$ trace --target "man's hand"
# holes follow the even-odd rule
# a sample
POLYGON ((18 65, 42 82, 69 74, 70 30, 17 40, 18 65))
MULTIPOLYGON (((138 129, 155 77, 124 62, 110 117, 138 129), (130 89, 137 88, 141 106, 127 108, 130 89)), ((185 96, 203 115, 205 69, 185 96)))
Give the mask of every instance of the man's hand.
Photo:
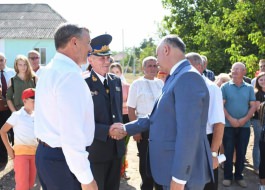
POLYGON ((87 184, 81 184, 82 190, 98 190, 98 188, 97 184, 95 180, 94 179, 91 183, 87 184))
POLYGON ((133 134, 133 138, 138 144, 142 139, 141 133, 139 133, 134 135, 133 134))
POLYGON ((232 126, 233 127, 238 128, 236 127, 240 127, 240 125, 237 119, 233 118, 232 117, 229 121, 232 126))
POLYGON ((218 168, 219 164, 218 159, 217 157, 212 157, 213 159, 213 169, 214 169, 218 168))
POLYGON ((247 121, 245 118, 240 118, 239 120, 238 118, 239 125, 240 127, 244 126, 247 121))
POLYGON ((111 137, 112 138, 118 140, 122 139, 123 138, 127 135, 126 131, 123 130, 123 124, 121 123, 115 123, 112 125, 111 126, 109 130, 109 134, 111 137))
POLYGON ((171 180, 170 189, 171 190, 184 190, 184 186, 186 185, 177 183, 173 180, 171 180))

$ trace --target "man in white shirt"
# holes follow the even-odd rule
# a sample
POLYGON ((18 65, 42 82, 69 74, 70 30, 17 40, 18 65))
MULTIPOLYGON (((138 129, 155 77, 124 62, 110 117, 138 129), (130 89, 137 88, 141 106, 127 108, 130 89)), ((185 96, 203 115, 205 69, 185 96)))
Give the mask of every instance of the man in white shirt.
MULTIPOLYGON (((142 62, 142 67, 144 76, 136 80, 131 84, 129 92, 127 101, 128 109, 128 113, 130 121, 132 121, 151 113, 156 99, 158 98, 162 91, 163 85, 163 81, 154 77, 158 74, 157 60, 154 56, 150 56, 145 58, 142 62)), ((139 170, 141 177, 142 181, 141 186, 141 190, 153 190, 153 186, 158 190, 163 188, 155 183, 152 177, 147 175, 146 167, 146 163, 148 144, 149 134, 149 130, 144 132, 137 134, 133 136, 134 140, 137 142, 137 146, 139 154, 139 170)))
POLYGON ((44 67, 40 65, 40 53, 38 51, 34 50, 30 50, 28 53, 28 58, 30 63, 33 70, 36 74, 39 77, 44 67))
POLYGON ((42 73, 42 77, 39 80, 36 88, 35 105, 35 136, 39 139, 39 143, 36 154, 36 164, 37 170, 43 190, 55 189, 62 190, 70 189, 73 190, 80 190, 81 186, 83 190, 92 190, 97 189, 97 185, 93 177, 90 167, 90 163, 88 159, 88 153, 85 148, 90 146, 93 140, 95 127, 94 120, 93 103, 90 91, 83 79, 81 75, 80 65, 86 62, 87 54, 91 51, 89 30, 85 28, 75 25, 66 23, 59 26, 55 34, 55 45, 57 52, 52 60, 42 73))
MULTIPOLYGON (((218 188, 218 167, 219 163, 217 158, 219 149, 222 142, 222 141, 224 130, 225 119, 223 107, 223 102, 221 89, 213 82, 209 80, 206 76, 202 75, 203 78, 209 91, 210 98, 209 105, 208 117, 206 131, 209 142, 211 147, 213 163, 214 173, 214 182, 213 180, 209 183, 207 183, 204 189, 205 190, 217 190, 218 188)), ((197 69, 200 73, 201 74, 203 74, 204 66, 203 60, 202 60, 201 56, 197 53, 188 53, 187 55, 186 53, 186 58, 190 61, 191 65, 197 69)))
MULTIPOLYGON (((9 81, 15 74, 15 73, 14 69, 8 68, 6 65, 6 58, 4 53, 0 52, 0 79, 1 77, 0 84, 0 94, 2 101, 5 101, 6 93, 7 89, 7 85, 9 81)), ((3 143, 1 137, 0 139, 0 171, 4 169, 8 161, 8 158, 6 149, 3 143)), ((0 129, 5 124, 6 120, 10 117, 11 113, 7 105, 6 109, 0 110, 0 129)), ((11 129, 9 134, 11 139, 9 140, 13 141, 14 136, 13 131, 11 129)))

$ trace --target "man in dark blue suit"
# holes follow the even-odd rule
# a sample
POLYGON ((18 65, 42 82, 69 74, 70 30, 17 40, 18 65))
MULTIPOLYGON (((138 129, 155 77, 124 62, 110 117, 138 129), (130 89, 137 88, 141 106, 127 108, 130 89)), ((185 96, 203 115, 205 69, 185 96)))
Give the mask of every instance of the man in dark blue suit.
POLYGON ((111 130, 115 123, 122 122, 122 91, 121 80, 115 75, 109 73, 110 59, 111 52, 109 48, 109 45, 112 39, 111 35, 105 34, 100 36, 96 37, 91 40, 92 53, 89 55, 88 60, 92 67, 92 69, 89 77, 85 80, 90 89, 92 96, 94 105, 95 127, 95 134, 93 143, 89 148, 89 158, 93 175, 98 185, 99 190, 119 190, 121 165, 121 159, 125 152, 125 143, 124 139, 120 140, 115 140, 110 137, 114 135, 115 130, 111 130))
POLYGON ((157 48, 157 59, 160 70, 171 74, 165 83, 161 95, 156 102, 150 115, 125 125, 124 129, 130 135, 149 129, 149 149, 151 172, 154 179, 157 183, 163 185, 163 189, 168 190, 180 190, 184 189, 193 190, 202 190, 205 184, 213 178, 212 169, 212 158, 210 149, 206 134, 206 124, 208 115, 209 99, 209 92, 203 79, 196 69, 185 59, 185 45, 181 39, 175 35, 169 35, 164 37, 157 48))

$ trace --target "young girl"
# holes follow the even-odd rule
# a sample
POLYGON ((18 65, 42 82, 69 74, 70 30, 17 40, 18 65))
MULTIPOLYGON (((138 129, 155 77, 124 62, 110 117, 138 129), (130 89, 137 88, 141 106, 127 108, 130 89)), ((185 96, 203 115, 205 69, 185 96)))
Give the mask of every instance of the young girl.
POLYGON ((34 108, 34 104, 35 90, 30 88, 23 91, 22 95, 22 99, 24 106, 18 111, 13 112, 1 129, 0 131, 2 140, 7 150, 9 157, 14 160, 14 168, 15 174, 16 190, 27 190, 31 189, 34 185, 36 175, 35 158, 35 154, 37 145, 37 141, 34 134, 34 116, 33 112, 34 108), (12 127, 14 131, 15 141, 15 145, 12 147, 9 142, 7 133, 12 127))
POLYGON ((37 79, 36 76, 33 71, 29 61, 27 57, 23 55, 18 55, 15 60, 14 65, 14 67, 16 74, 9 82, 6 97, 8 106, 12 113, 13 112, 19 110, 23 105, 21 98, 22 91, 28 88, 35 88, 37 79))
MULTIPOLYGON (((258 144, 259 146, 260 154, 258 155, 260 159, 259 162, 259 169, 257 173, 259 174, 260 182, 260 190, 265 190, 265 134, 265 125, 260 126, 262 125, 261 124, 257 122, 256 125, 258 125, 255 132, 254 137, 254 148, 258 148, 258 144)), ((260 106, 260 104, 264 102, 265 100, 265 72, 262 72, 258 74, 258 76, 256 80, 255 89, 256 100, 257 104, 257 111, 255 114, 254 118, 258 119, 262 119, 260 118, 258 118, 258 112, 260 112, 263 110, 259 110, 260 106)), ((264 118, 264 114, 262 117, 264 118)))

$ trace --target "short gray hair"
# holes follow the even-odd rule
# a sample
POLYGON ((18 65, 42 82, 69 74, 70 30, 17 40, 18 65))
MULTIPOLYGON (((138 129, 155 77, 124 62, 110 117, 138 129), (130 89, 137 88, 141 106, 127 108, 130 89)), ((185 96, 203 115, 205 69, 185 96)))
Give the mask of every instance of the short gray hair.
POLYGON ((172 34, 165 36, 162 40, 163 43, 166 43, 176 48, 178 48, 184 53, 185 53, 186 47, 185 43, 182 40, 179 36, 172 34))
POLYGON ((189 52, 191 53, 186 54, 186 58, 190 61, 193 66, 193 64, 196 65, 200 65, 204 66, 204 63, 202 57, 201 58, 200 54, 193 52, 189 52))
POLYGON ((145 58, 144 58, 142 62, 142 67, 145 67, 146 66, 146 62, 150 60, 153 60, 157 61, 157 58, 153 56, 149 56, 145 58))
POLYGON ((38 51, 34 50, 30 50, 28 53, 28 57, 29 59, 29 55, 33 53, 38 55, 39 57, 40 55, 40 53, 38 51))

